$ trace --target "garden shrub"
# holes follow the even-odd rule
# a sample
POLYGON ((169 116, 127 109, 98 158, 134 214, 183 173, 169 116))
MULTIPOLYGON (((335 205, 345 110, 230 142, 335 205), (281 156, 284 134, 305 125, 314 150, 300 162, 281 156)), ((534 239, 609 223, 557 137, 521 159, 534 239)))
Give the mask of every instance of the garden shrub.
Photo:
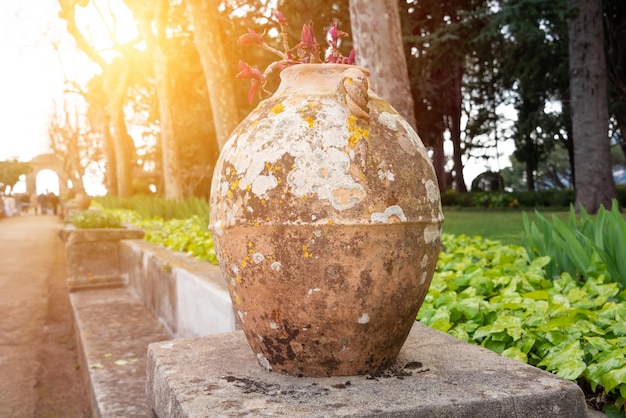
POLYGON ((575 202, 575 191, 568 189, 563 190, 552 189, 528 192, 530 191, 519 191, 511 192, 511 195, 519 201, 521 207, 526 207, 531 208, 536 207, 553 208, 557 209, 568 208, 571 204, 575 202))
POLYGON ((548 278, 556 277, 563 272, 568 272, 573 278, 581 277, 585 279, 602 274, 607 275, 610 280, 619 283, 622 287, 626 287, 626 259, 624 253, 626 246, 626 222, 619 211, 619 204, 614 200, 611 210, 607 211, 602 206, 595 217, 591 217, 582 207, 580 219, 576 216, 573 206, 570 207, 570 215, 567 224, 554 215, 551 222, 536 211, 536 222, 530 222, 527 214, 523 212, 523 222, 525 233, 526 250, 530 259, 548 256, 550 260, 546 267, 546 271, 548 278))
POLYGON ((538 197, 537 192, 510 192, 518 200, 520 207, 528 208, 537 207, 538 197))
POLYGON ((544 190, 532 192, 481 192, 459 193, 449 190, 441 194, 442 205, 448 207, 459 207, 463 208, 472 207, 497 209, 521 207, 525 208, 548 207, 557 209, 568 208, 571 204, 575 202, 575 192, 572 190, 553 190, 544 190))
POLYGON ((441 194, 441 200, 443 206, 449 206, 464 207, 464 208, 473 206, 472 197, 472 193, 458 193, 452 189, 441 194))
POLYGON ((125 209, 137 212, 143 218, 161 218, 165 220, 176 219, 186 219, 196 215, 209 219, 209 205, 206 199, 194 197, 189 197, 185 199, 175 200, 155 196, 143 195, 137 195, 130 198, 121 198, 114 196, 104 196, 93 199, 105 209, 125 209))
POLYGON ((111 213, 97 210, 86 210, 73 214, 68 221, 76 227, 85 229, 90 228, 123 228, 120 219, 111 213))
POLYGON ((483 191, 492 192, 498 192, 502 190, 504 184, 504 180, 502 176, 499 172, 495 172, 488 170, 475 177, 471 184, 471 188, 470 188, 472 192, 479 192, 483 191))
POLYGON ((476 193, 472 193, 472 202, 475 207, 487 208, 492 209, 500 209, 517 207, 520 203, 511 194, 507 193, 485 192, 480 192, 476 193))

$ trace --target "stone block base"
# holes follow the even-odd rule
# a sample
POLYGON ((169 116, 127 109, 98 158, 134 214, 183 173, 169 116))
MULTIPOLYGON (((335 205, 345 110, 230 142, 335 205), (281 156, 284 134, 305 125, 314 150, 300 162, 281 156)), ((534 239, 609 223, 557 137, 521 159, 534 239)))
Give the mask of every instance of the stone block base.
POLYGON ((507 358, 426 327, 416 322, 400 354, 397 366, 376 375, 323 378, 299 378, 268 372, 258 364, 241 331, 217 335, 175 340, 151 344, 148 349, 147 370, 147 390, 150 417, 270 416, 327 417, 508 417, 587 417, 584 395, 577 385, 534 367, 507 358))

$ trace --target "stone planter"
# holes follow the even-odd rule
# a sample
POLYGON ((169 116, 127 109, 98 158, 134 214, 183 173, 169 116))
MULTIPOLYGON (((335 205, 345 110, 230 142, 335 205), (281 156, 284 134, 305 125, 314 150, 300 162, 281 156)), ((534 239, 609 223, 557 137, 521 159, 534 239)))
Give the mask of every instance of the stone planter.
POLYGON ((213 178, 211 198, 211 226, 220 265, 248 341, 261 365, 275 372, 306 376, 356 375, 376 372, 393 364, 410 330, 429 287, 439 251, 443 218, 435 173, 423 144, 409 124, 387 103, 368 88, 368 70, 359 67, 330 64, 290 66, 281 73, 281 83, 276 94, 262 103, 237 127, 222 151, 213 178))
POLYGON ((94 288, 111 287, 118 287, 126 285, 121 276, 119 246, 121 240, 134 239, 142 239, 145 231, 135 228, 104 228, 82 229, 69 224, 60 231, 60 236, 65 244, 68 274, 67 284, 71 291, 94 288))

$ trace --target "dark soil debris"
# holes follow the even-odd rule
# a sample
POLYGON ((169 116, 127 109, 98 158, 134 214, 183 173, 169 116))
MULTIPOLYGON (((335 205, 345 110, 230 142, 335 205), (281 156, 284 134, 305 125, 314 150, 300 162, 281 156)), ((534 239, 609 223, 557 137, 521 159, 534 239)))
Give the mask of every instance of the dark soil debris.
POLYGON ((419 370, 423 365, 421 362, 415 361, 405 363, 399 362, 384 370, 379 372, 373 373, 365 377, 368 380, 375 380, 377 381, 381 378, 387 379, 388 378, 396 378, 401 380, 407 377, 413 376, 413 372, 407 370, 415 370, 416 373, 422 373, 430 370, 427 368, 419 370))

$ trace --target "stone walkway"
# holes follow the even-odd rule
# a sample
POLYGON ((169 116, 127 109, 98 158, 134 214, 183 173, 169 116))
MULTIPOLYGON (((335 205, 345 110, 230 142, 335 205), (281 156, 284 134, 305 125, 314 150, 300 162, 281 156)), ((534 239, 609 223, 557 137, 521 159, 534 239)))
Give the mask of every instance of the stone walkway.
POLYGON ((57 216, 50 215, 28 215, 19 217, 0 219, 0 417, 6 418, 13 417, 90 417, 89 407, 83 390, 74 333, 72 312, 68 297, 64 248, 58 236, 62 223, 57 216))

